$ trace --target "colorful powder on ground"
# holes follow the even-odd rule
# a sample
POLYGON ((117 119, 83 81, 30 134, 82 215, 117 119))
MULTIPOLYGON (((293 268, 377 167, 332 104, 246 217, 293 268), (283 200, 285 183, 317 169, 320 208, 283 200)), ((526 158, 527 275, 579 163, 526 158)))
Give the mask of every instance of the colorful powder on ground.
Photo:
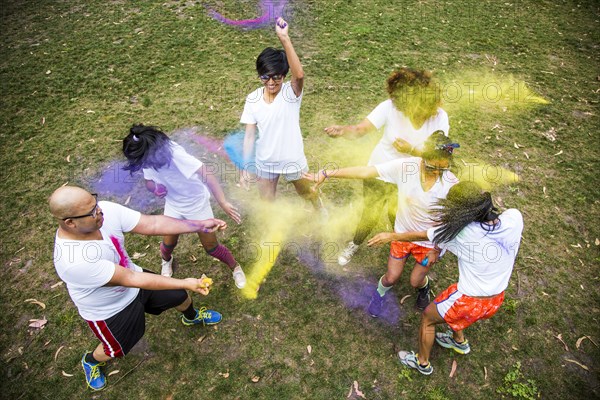
POLYGON ((230 19, 213 9, 208 7, 207 8, 208 15, 220 22, 232 26, 239 27, 245 29, 255 29, 263 27, 272 23, 279 17, 284 15, 284 10, 287 4, 287 0, 262 0, 260 3, 260 9, 262 14, 259 17, 251 19, 242 19, 238 20, 230 19))

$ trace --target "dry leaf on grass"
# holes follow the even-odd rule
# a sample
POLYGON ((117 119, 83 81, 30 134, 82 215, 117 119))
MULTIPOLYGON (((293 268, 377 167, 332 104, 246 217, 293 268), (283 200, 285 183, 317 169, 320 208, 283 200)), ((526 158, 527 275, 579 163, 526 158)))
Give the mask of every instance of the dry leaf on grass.
POLYGON ((577 361, 570 359, 565 359, 565 361, 576 364, 577 365, 584 369, 584 370, 589 371, 589 368, 585 365, 577 361))
POLYGON ((400 304, 402 305, 406 299, 407 299, 411 297, 411 295, 406 295, 400 300, 400 304))
POLYGON ((561 149, 559 152, 554 154, 553 156, 557 156, 562 154, 563 152, 561 149))
POLYGON ((576 344, 576 348, 579 349, 583 340, 587 339, 591 341, 597 348, 598 346, 592 339, 592 338, 586 335, 587 336, 583 336, 577 340, 576 344))
POLYGON ((355 394, 360 397, 364 399, 366 399, 366 398, 363 392, 359 390, 359 385, 357 381, 354 381, 353 383, 355 394))
POLYGON ((307 345, 307 350, 308 354, 311 354, 312 352, 312 347, 311 345, 307 345))
POLYGON ((60 346, 55 353, 54 357, 54 361, 57 361, 57 359, 59 352, 66 346, 60 346))
POLYGON ((203 335, 199 337, 197 341, 199 343, 201 343, 206 337, 206 335, 203 335))
POLYGON ((111 371, 107 376, 111 376, 119 373, 121 371, 119 370, 113 370, 115 371, 111 371))
POLYGON ((487 369, 484 365, 484 380, 487 380, 488 372, 487 373, 487 369))
POLYGON ((260 377, 258 376, 253 376, 251 379, 252 382, 256 383, 260 381, 260 377))
POLYGON ((45 319, 30 319, 29 322, 30 322, 29 327, 38 329, 42 329, 48 321, 44 318, 45 319))
POLYGON ((131 196, 128 196, 128 197, 124 203, 123 205, 127 206, 130 202, 131 200, 131 196))
POLYGON ((52 285, 51 286, 50 288, 53 289, 59 286, 63 285, 64 282, 62 281, 60 281, 52 285))
POLYGON ((45 304, 41 302, 36 299, 32 298, 31 298, 29 299, 24 300, 24 302, 32 304, 35 304, 39 306, 43 309, 47 308, 45 304))
POLYGON ((74 375, 66 373, 63 369, 62 374, 63 376, 67 377, 71 377, 74 375))
POLYGON ((142 258, 146 256, 146 253, 141 253, 135 252, 132 257, 132 259, 136 260, 142 258))
POLYGON ((456 360, 453 360, 450 374, 449 375, 450 378, 454 378, 453 377, 455 373, 457 368, 457 364, 456 360))
POLYGON ((224 378, 228 378, 230 374, 229 375, 229 371, 228 371, 224 373, 220 372, 218 374, 224 378))
POLYGON ((562 338, 562 334, 558 334, 558 335, 554 337, 556 338, 564 345, 565 351, 569 351, 569 349, 567 345, 562 338))
POLYGON ((68 155, 66 158, 67 163, 70 163, 70 159, 71 155, 68 155))

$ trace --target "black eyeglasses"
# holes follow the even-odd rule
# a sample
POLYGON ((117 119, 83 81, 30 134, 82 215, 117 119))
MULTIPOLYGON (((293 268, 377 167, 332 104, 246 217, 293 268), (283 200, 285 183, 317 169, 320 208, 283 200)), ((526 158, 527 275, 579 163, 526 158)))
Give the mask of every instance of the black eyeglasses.
POLYGON ((424 159, 423 162, 427 170, 436 171, 446 171, 450 170, 450 167, 439 167, 432 165, 428 164, 424 159))
POLYGON ((98 206, 97 195, 98 194, 94 193, 90 195, 92 195, 96 201, 96 203, 94 207, 91 211, 90 213, 83 215, 70 217, 62 218, 63 222, 64 221, 68 219, 75 219, 84 218, 90 216, 93 218, 96 218, 97 214, 98 206))
POLYGON ((271 79, 273 79, 274 82, 278 82, 282 80, 286 76, 282 74, 273 74, 271 75, 260 75, 259 78, 265 83, 269 81, 271 79))

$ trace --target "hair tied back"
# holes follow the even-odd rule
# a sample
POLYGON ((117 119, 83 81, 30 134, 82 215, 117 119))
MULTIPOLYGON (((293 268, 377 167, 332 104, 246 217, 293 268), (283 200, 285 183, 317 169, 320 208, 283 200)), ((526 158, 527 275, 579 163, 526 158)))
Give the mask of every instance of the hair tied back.
POLYGON ((460 148, 460 144, 456 143, 450 143, 446 144, 440 144, 435 146, 435 149, 438 150, 443 150, 449 153, 449 154, 453 154, 454 149, 459 148, 460 148))

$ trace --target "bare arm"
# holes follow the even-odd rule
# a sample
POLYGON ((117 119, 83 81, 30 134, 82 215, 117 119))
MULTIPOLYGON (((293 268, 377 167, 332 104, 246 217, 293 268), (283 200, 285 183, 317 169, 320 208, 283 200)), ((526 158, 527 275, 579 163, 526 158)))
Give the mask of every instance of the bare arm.
POLYGON ((224 221, 218 219, 196 220, 180 220, 162 215, 146 215, 142 214, 138 223, 131 232, 146 235, 152 236, 175 235, 187 233, 204 232, 213 232, 226 229, 227 225, 224 221))
POLYGON ((308 173, 303 174, 303 177, 316 183, 313 189, 315 190, 324 183, 325 180, 329 178, 358 179, 365 179, 378 177, 379 173, 375 167, 371 166, 357 166, 353 167, 349 167, 338 169, 329 169, 321 170, 317 173, 314 174, 308 173))
POLYGON ((250 163, 250 157, 253 151, 256 139, 256 135, 257 125, 255 124, 246 124, 245 129, 245 133, 243 145, 243 160, 244 164, 250 163))
POLYGON ((150 290, 158 290, 179 289, 190 290, 204 295, 208 294, 208 287, 203 283, 201 279, 192 278, 182 279, 178 279, 167 277, 160 275, 143 272, 138 272, 115 264, 115 271, 111 279, 105 286, 119 286, 140 288, 150 290))
POLYGON ((203 182, 205 182, 211 192, 213 196, 220 206, 236 223, 240 224, 241 220, 239 212, 232 204, 228 202, 222 189, 217 179, 211 172, 207 170, 204 164, 197 172, 200 176, 203 182))
POLYGON ((327 134, 331 137, 338 137, 343 136, 347 138, 352 139, 359 138, 372 131, 375 130, 375 126, 366 118, 358 124, 354 125, 348 125, 344 126, 336 125, 330 126, 324 129, 327 134))
POLYGON ((146 180, 146 186, 147 190, 151 192, 160 198, 164 198, 167 194, 167 190, 165 186, 164 185, 155 183, 153 180, 146 180))
POLYGON ((304 81, 304 73, 303 68, 290 39, 288 35, 288 31, 289 27, 287 23, 283 18, 279 17, 276 22, 276 33, 285 51, 292 76, 291 82, 292 88, 297 98, 302 92, 304 81))
POLYGON ((380 245, 394 241, 408 242, 417 241, 425 241, 429 240, 427 235, 427 231, 414 231, 412 232, 397 233, 395 232, 385 232, 379 233, 372 238, 368 242, 368 246, 373 246, 380 245))

